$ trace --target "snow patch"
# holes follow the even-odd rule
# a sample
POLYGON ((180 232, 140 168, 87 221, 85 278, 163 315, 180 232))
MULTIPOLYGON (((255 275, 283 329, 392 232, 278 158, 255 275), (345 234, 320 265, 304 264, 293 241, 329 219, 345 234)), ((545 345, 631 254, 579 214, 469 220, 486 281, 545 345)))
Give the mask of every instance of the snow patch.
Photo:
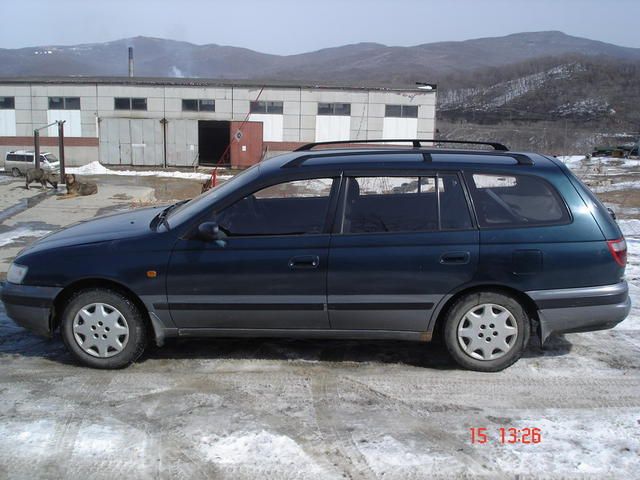
POLYGON ((579 163, 587 159, 588 158, 584 155, 570 155, 566 156, 558 156, 557 158, 564 163, 569 166, 579 163))
POLYGON ((50 231, 46 230, 34 230, 24 227, 20 227, 18 228, 4 233, 0 233, 0 248, 11 244, 22 238, 37 237, 41 237, 50 233, 50 231))
POLYGON ((621 182, 605 185, 591 186, 590 189, 595 193, 601 193, 613 191, 640 189, 640 181, 625 181, 621 182))
MULTIPOLYGON (((151 170, 147 171, 129 170, 112 170, 107 168, 99 162, 95 161, 80 167, 65 168, 67 173, 79 175, 109 175, 132 176, 150 176, 187 179, 202 181, 210 179, 211 175, 207 173, 191 172, 169 171, 151 170)), ((226 180, 232 177, 231 175, 217 175, 218 180, 226 180)))
POLYGON ((370 467, 379 475, 383 475, 398 467, 412 467, 421 466, 430 470, 438 461, 444 459, 423 448, 424 452, 418 452, 391 436, 386 435, 381 438, 359 444, 358 448, 365 458, 370 467), (391 469, 388 467, 395 467, 391 469))
POLYGON ((612 472, 633 472, 637 467, 637 460, 640 449, 640 436, 638 432, 640 417, 640 409, 631 410, 616 412, 615 416, 604 416, 599 412, 585 413, 579 412, 575 415, 569 415, 567 411, 547 412, 543 418, 537 417, 519 421, 517 427, 530 427, 534 425, 542 430, 542 441, 536 445, 506 444, 501 447, 500 455, 495 455, 495 461, 502 472, 527 474, 538 471, 553 471, 556 475, 581 473, 600 474, 600 478, 612 478, 605 475, 612 472))
POLYGON ((622 219, 617 221, 618 225, 625 236, 628 250, 627 261, 625 276, 629 286, 629 295, 631 299, 632 307, 629 317, 614 328, 621 330, 640 330, 640 220, 636 219, 622 219))
POLYGON ((116 430, 107 426, 94 424, 81 428, 79 431, 74 444, 74 454, 83 454, 110 455, 117 454, 130 447, 131 438, 127 435, 132 432, 129 432, 116 430))
POLYGON ((47 453, 50 448, 49 446, 54 437, 56 432, 55 428, 56 424, 54 421, 41 419, 27 422, 7 421, 0 425, 0 438, 4 439, 3 445, 5 452, 16 457, 27 457, 34 458, 47 453))
POLYGON ((302 465, 318 472, 321 470, 296 442, 289 437, 282 435, 278 435, 262 430, 263 431, 236 432, 224 437, 217 436, 201 438, 201 450, 208 459, 218 464, 242 464, 251 465, 258 458, 261 464, 268 464, 289 465, 293 468, 298 468, 302 465))
POLYGON ((635 236, 640 236, 640 219, 621 219, 616 221, 622 232, 626 237, 635 236))

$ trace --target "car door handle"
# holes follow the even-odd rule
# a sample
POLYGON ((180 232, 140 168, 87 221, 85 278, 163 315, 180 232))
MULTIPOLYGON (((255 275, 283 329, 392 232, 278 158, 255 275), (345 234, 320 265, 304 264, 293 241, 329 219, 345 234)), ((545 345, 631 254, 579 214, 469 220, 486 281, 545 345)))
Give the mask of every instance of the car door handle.
POLYGON ((470 260, 470 252, 462 251, 457 252, 447 252, 443 254, 440 258, 440 264, 455 264, 459 265, 464 264, 468 264, 470 260))
POLYGON ((293 257, 289 260, 288 265, 290 269, 315 268, 319 267, 319 257, 312 255, 307 255, 303 256, 299 256, 293 257))

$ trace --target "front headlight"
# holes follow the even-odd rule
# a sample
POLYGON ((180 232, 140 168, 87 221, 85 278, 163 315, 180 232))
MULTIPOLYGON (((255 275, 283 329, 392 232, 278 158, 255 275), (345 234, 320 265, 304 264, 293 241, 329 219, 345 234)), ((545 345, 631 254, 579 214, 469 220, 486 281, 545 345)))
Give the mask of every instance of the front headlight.
POLYGON ((7 281, 10 283, 21 284, 27 273, 29 267, 12 263, 9 268, 7 274, 7 281))

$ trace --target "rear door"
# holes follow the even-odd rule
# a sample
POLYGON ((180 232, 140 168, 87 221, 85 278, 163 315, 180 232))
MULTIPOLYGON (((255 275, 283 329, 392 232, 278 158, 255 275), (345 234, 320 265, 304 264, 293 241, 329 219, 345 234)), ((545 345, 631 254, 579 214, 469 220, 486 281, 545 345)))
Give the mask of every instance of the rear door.
POLYGON ((338 222, 331 243, 329 256, 328 301, 329 319, 333 329, 352 330, 425 331, 435 307, 446 294, 457 287, 472 280, 478 261, 478 230, 474 227, 459 173, 434 173, 390 176, 378 175, 347 175, 341 195, 338 222))

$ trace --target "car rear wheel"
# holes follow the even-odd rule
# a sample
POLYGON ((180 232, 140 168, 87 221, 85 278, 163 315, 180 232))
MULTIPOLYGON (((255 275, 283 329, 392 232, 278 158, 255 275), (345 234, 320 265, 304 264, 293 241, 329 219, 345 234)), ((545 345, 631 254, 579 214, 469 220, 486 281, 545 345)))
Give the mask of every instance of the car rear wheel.
POLYGON ((139 309, 129 298, 114 290, 98 288, 81 290, 73 296, 67 304, 62 315, 61 332, 64 343, 76 359, 85 365, 95 368, 110 369, 122 368, 134 362, 143 352, 147 342, 147 330, 142 314, 139 309))
POLYGON ((19 169, 15 167, 11 170, 13 177, 17 177, 21 176, 21 173, 19 169))
POLYGON ((494 292, 476 292, 462 297, 455 302, 449 310, 446 319, 444 335, 446 346, 451 355, 459 365, 472 370, 490 372, 500 371, 515 363, 521 356, 526 346, 530 326, 528 317, 520 303, 511 296, 494 292))

